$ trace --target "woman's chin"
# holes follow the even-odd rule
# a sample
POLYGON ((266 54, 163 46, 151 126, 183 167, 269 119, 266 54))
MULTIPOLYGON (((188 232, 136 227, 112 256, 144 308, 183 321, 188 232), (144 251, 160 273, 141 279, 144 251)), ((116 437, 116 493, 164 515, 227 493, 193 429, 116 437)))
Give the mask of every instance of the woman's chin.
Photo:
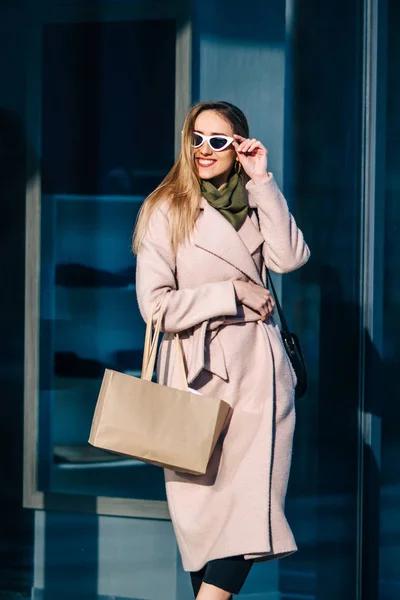
POLYGON ((198 176, 201 180, 208 181, 214 185, 218 189, 228 181, 231 172, 231 168, 229 171, 219 171, 212 167, 205 168, 205 167, 198 166, 197 170, 198 176))
POLYGON ((215 174, 212 169, 199 167, 198 170, 198 174, 200 179, 206 180, 210 180, 219 175, 217 174, 215 174))

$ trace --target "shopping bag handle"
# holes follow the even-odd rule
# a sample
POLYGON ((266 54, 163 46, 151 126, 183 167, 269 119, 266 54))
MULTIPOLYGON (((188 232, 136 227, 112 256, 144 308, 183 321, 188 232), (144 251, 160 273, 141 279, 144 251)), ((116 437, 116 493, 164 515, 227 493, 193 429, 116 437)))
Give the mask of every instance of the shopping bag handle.
MULTIPOLYGON (((147 319, 146 330, 143 355, 142 372, 141 378, 148 381, 151 381, 154 371, 157 353, 158 340, 161 332, 161 326, 164 313, 164 304, 166 299, 167 293, 160 298, 156 300, 153 304, 147 319), (158 313, 155 325, 153 326, 153 317, 158 307, 158 313), (154 326, 154 334, 152 335, 153 328, 154 326)), ((188 390, 187 378, 180 338, 177 332, 174 337, 175 341, 177 361, 177 367, 179 374, 180 389, 184 390, 188 390)))
POLYGON ((165 296, 155 301, 152 306, 147 320, 143 354, 142 371, 142 378, 144 379, 151 380, 154 370, 156 355, 156 347, 161 327, 161 323, 163 315, 163 303, 165 296), (153 317, 156 310, 159 305, 159 311, 157 321, 154 328, 155 332, 152 339, 153 321, 153 317))

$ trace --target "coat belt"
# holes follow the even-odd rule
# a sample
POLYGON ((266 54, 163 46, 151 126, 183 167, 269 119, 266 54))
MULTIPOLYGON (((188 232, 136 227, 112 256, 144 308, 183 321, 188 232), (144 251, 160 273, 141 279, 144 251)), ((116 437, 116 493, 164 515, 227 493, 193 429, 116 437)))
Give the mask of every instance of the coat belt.
POLYGON ((186 358, 188 384, 190 385, 203 369, 207 370, 226 381, 228 380, 228 375, 223 347, 218 336, 221 327, 228 326, 245 322, 256 322, 260 320, 260 315, 242 306, 238 312, 237 317, 224 319, 214 319, 205 321, 182 336, 183 346, 186 358))

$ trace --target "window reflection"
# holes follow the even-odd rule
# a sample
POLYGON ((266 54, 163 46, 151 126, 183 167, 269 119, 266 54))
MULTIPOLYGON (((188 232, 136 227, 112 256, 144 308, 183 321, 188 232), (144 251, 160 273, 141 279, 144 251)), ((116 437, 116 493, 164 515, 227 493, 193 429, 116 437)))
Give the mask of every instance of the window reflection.
POLYGON ((393 0, 388 0, 387 89, 386 116, 386 178, 385 201, 384 285, 383 294, 383 357, 380 384, 383 388, 379 388, 379 404, 382 411, 382 435, 379 550, 380 548, 379 597, 383 600, 390 600, 399 596, 400 590, 399 564, 400 560, 399 497, 400 483, 399 422, 400 413, 399 409, 400 387, 399 379, 400 357, 400 242, 399 238, 400 216, 399 122, 400 84, 398 74, 398 67, 400 56, 400 48, 398 40, 398 26, 400 22, 400 4, 393 0))
POLYGON ((146 21, 55 24, 44 26, 42 70, 42 179, 41 280, 40 464, 40 485, 43 490, 156 500, 165 499, 163 474, 160 469, 92 448, 87 443, 93 412, 105 367, 134 374, 140 374, 144 326, 137 307, 135 289, 135 262, 130 250, 131 236, 138 211, 145 196, 156 187, 172 165, 174 158, 175 104, 175 21, 146 21), (148 42, 157 39, 157 45, 148 42))
POLYGON ((309 0, 295 3, 293 62, 293 168, 287 181, 295 213, 312 251, 310 263, 296 273, 283 279, 283 300, 292 314, 293 329, 298 333, 303 344, 310 375, 310 388, 306 397, 297 403, 297 423, 287 506, 290 519, 300 552, 284 560, 280 566, 280 589, 285 594, 322 600, 353 600, 356 588, 357 494, 357 446, 359 322, 359 240, 361 199, 359 190, 361 113, 359 103, 361 85, 360 2, 319 3, 309 0))

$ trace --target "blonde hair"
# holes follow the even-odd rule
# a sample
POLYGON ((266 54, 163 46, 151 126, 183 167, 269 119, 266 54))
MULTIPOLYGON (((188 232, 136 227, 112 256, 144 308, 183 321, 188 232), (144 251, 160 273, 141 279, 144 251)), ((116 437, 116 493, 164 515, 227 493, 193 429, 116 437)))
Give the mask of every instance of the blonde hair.
MULTIPOLYGON (((195 105, 190 109, 185 119, 182 134, 182 147, 178 158, 171 170, 161 183, 145 200, 140 210, 133 237, 132 250, 136 255, 139 251, 146 233, 151 215, 160 203, 167 201, 169 206, 170 239, 173 250, 176 254, 178 246, 187 239, 193 228, 199 214, 201 194, 200 189, 200 182, 196 169, 192 144, 192 139, 196 118, 202 111, 211 110, 217 112, 232 125, 234 132, 244 137, 249 138, 249 130, 246 117, 240 109, 227 102, 202 102, 195 105)), ((245 181, 246 176, 241 169, 241 175, 245 181)))

